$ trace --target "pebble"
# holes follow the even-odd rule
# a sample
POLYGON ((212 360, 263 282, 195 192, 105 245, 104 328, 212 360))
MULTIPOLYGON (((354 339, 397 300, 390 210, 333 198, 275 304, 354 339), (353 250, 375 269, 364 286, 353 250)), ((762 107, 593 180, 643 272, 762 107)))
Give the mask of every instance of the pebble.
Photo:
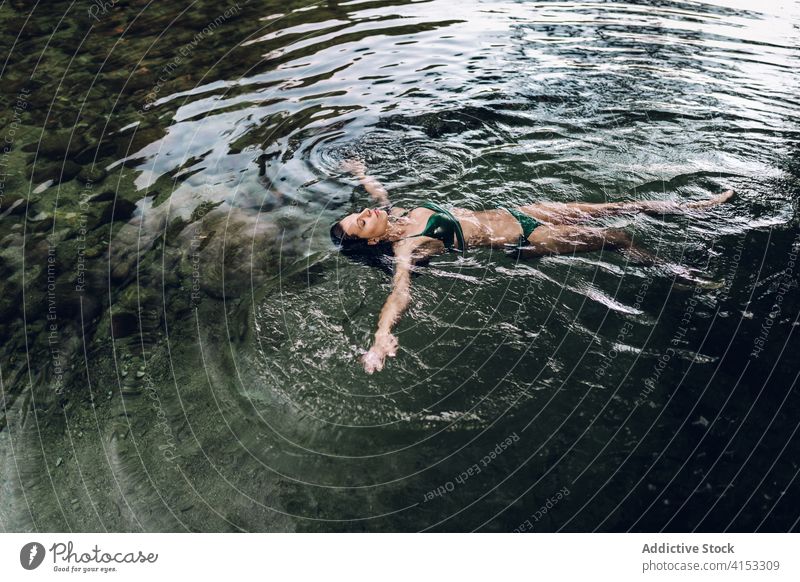
POLYGON ((8 194, 0 198, 0 211, 5 212, 10 210, 10 214, 23 214, 26 210, 26 201, 24 197, 16 194, 8 194))
POLYGON ((84 166, 77 175, 77 179, 84 184, 96 184, 103 181, 107 175, 107 173, 103 168, 96 166, 84 166))
POLYGON ((42 136, 40 141, 28 145, 23 148, 24 151, 34 152, 52 160, 61 160, 68 156, 76 155, 84 146, 84 141, 82 136, 78 133, 74 133, 70 131, 61 131, 59 132, 50 132, 42 136))
POLYGON ((115 192, 111 190, 108 190, 96 195, 89 199, 89 202, 95 203, 96 202, 104 202, 114 200, 116 196, 115 192))
POLYGON ((136 204, 121 198, 106 206, 94 226, 94 228, 116 221, 126 221, 132 216, 136 209, 136 204))

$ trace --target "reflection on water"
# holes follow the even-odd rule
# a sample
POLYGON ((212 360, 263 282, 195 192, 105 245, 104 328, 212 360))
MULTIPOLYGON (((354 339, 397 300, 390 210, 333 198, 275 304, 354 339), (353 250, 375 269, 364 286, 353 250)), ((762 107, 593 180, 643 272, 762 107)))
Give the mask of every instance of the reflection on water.
POLYGON ((0 431, 4 529, 151 530, 514 530, 564 486, 571 491, 535 530, 787 530, 796 527, 797 511, 781 501, 796 492, 796 405, 789 396, 796 379, 797 273, 798 115, 799 4, 715 2, 679 2, 443 2, 196 3, 184 10, 136 2, 120 3, 101 14, 63 2, 29 10, 18 2, 1 7, 8 61, 3 71, 3 220, 3 423, 0 431), (684 289, 665 276, 606 253, 518 262, 488 249, 437 258, 413 280, 413 304, 397 330, 401 351, 382 374, 366 377, 356 360, 368 343, 391 281, 386 274, 332 253, 327 231, 332 220, 370 201, 338 165, 359 156, 395 199, 409 206, 429 199, 474 209, 543 201, 696 200, 729 187, 739 192, 734 202, 698 216, 617 218, 604 224, 623 227, 660 255, 703 270, 723 285, 717 290, 684 289), (481 471, 457 480, 473 464, 481 471))

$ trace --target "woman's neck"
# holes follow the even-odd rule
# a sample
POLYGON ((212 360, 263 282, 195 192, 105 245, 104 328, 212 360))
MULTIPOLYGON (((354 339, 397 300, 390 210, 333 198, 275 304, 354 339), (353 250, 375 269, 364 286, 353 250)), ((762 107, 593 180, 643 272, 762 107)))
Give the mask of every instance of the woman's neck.
POLYGON ((383 239, 389 242, 394 242, 403 238, 406 234, 407 227, 410 221, 407 217, 403 216, 389 215, 389 219, 383 239))

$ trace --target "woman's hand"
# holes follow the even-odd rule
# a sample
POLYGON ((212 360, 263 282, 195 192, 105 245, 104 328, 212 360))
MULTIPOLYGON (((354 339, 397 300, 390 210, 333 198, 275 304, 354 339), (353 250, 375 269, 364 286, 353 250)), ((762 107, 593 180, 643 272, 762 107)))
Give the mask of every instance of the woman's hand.
POLYGON ((389 204, 389 199, 387 190, 381 185, 379 181, 372 177, 367 176, 366 171, 367 169, 365 163, 361 160, 350 158, 341 162, 341 169, 348 171, 356 177, 364 188, 378 204, 389 204))
POLYGON ((361 161, 356 159, 349 159, 342 161, 341 166, 342 170, 348 171, 358 178, 363 178, 366 174, 366 168, 365 163, 361 161))
POLYGON ((382 370, 384 366, 384 361, 386 356, 395 357, 398 346, 398 342, 396 337, 390 333, 386 332, 378 332, 375 336, 375 342, 368 352, 362 356, 361 360, 365 370, 368 374, 372 374, 373 372, 382 370))

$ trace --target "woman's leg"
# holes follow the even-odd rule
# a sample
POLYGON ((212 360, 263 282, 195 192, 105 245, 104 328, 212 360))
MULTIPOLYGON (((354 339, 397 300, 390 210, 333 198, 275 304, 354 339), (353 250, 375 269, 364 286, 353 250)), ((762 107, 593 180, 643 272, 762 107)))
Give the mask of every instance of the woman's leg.
POLYGON ((518 248, 521 256, 536 256, 598 251, 607 248, 616 250, 621 243, 622 235, 616 234, 623 232, 613 229, 605 229, 594 227, 555 225, 540 225, 528 236, 529 245, 518 248))
POLYGON ((621 229, 558 225, 552 226, 543 225, 536 228, 528 238, 529 246, 520 247, 517 251, 521 257, 528 257, 555 254, 570 254, 603 250, 612 250, 622 253, 630 262, 656 267, 668 273, 705 286, 713 286, 717 284, 697 275, 698 271, 678 264, 672 263, 635 244, 632 237, 621 229))
POLYGON ((619 229, 578 226, 554 225, 540 225, 528 236, 529 245, 518 249, 523 255, 536 256, 596 251, 604 249, 633 252, 638 252, 640 256, 637 262, 642 261, 652 263, 656 257, 647 251, 634 246, 632 237, 627 233, 619 229))
POLYGON ((551 224, 572 224, 590 220, 594 218, 630 214, 642 213, 656 215, 685 213, 689 210, 706 208, 723 203, 730 199, 734 194, 733 190, 729 190, 708 200, 699 202, 681 203, 670 201, 648 201, 605 203, 563 203, 549 202, 532 204, 520 207, 520 210, 541 221, 551 224))

